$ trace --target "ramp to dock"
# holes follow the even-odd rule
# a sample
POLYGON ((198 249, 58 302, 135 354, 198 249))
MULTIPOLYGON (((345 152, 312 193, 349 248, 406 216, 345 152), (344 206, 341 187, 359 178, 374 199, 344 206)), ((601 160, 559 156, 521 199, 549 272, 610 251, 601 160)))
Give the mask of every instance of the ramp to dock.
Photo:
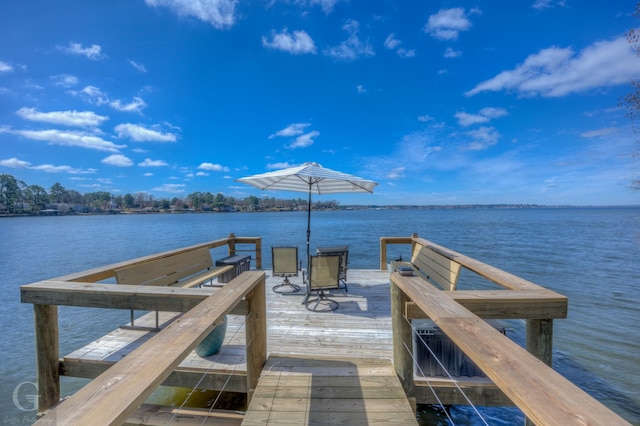
POLYGON ((416 416, 405 394, 394 369, 389 359, 344 357, 326 357, 306 355, 272 355, 268 358, 250 403, 242 425, 246 426, 261 425, 324 425, 343 424, 356 425, 387 424, 417 425, 416 416))

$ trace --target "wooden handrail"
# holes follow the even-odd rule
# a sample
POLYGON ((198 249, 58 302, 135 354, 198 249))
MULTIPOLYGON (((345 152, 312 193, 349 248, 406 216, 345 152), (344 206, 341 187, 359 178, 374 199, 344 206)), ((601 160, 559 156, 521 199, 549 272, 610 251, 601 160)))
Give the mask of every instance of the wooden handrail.
POLYGON ((261 237, 237 237, 232 234, 229 237, 167 251, 111 264, 55 278, 51 281, 90 282, 96 282, 111 278, 115 276, 115 270, 121 268, 141 264, 153 260, 171 256, 178 254, 203 248, 211 249, 226 246, 228 246, 230 252, 232 245, 234 248, 236 243, 245 244, 255 244, 256 269, 262 269, 261 237))
MULTIPOLYGON (((258 372, 249 370, 260 369, 266 360, 266 310, 264 296, 265 272, 247 271, 232 280, 160 332, 70 397, 52 409, 35 424, 46 425, 53 419, 57 425, 115 424, 122 424, 136 409, 179 364, 224 318, 243 298, 247 297, 251 309, 255 311, 251 315, 252 327, 247 326, 247 377, 257 382, 258 372), (261 353, 248 353, 256 350, 261 353), (264 337, 260 338, 260 331, 264 337)), ((255 388, 255 383, 249 383, 249 389, 255 388)))
MULTIPOLYGON (((410 328, 401 315, 408 298, 423 311, 524 413, 530 420, 539 425, 558 425, 571 424, 594 425, 629 425, 626 421, 531 354, 451 298, 452 293, 439 290, 420 277, 402 276, 395 271, 391 274, 392 312, 394 334, 394 355, 402 342, 396 340, 410 338, 410 328)), ((405 390, 411 391, 413 374, 411 369, 401 362, 396 368, 405 386, 405 390)))

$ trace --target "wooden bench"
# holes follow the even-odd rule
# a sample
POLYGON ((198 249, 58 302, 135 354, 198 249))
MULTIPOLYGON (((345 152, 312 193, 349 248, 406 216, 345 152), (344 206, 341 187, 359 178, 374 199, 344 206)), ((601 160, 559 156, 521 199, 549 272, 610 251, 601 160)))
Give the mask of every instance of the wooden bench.
MULTIPOLYGON (((176 286, 188 288, 198 286, 209 280, 211 286, 224 286, 224 283, 214 283, 213 279, 232 270, 234 265, 214 267, 209 250, 207 247, 163 257, 114 270, 117 284, 157 286, 176 286)), ((134 311, 131 310, 131 327, 134 327, 134 311)), ((156 329, 158 329, 158 315, 156 311, 156 329)))
POLYGON ((212 279, 233 269, 233 265, 214 267, 208 248, 202 248, 195 250, 189 251, 122 268, 115 270, 117 284, 165 286, 195 287, 209 280, 211 285, 215 285, 212 279))
POLYGON ((428 281, 444 290, 456 290, 461 268, 461 265, 430 249, 419 244, 415 244, 412 253, 411 262, 391 261, 391 272, 397 271, 402 274, 420 276, 428 281), (410 267, 411 271, 407 271, 410 267), (404 271, 410 272, 408 274, 404 271))

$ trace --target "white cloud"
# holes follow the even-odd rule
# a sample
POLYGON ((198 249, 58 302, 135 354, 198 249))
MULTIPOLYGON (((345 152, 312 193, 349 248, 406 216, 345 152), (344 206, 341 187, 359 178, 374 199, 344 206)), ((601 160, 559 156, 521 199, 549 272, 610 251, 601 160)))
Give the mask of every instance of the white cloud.
POLYGON ((361 41, 358 36, 359 30, 359 23, 354 20, 349 20, 342 28, 349 33, 349 37, 339 45, 324 50, 324 54, 336 59, 349 61, 360 58, 374 56, 375 53, 370 43, 361 41))
POLYGON ((41 171, 48 173, 57 173, 80 174, 86 174, 95 173, 98 171, 95 169, 88 169, 86 170, 82 169, 78 169, 70 166, 64 165, 58 166, 46 164, 30 167, 32 170, 41 171))
POLYGON ((266 47, 289 52, 289 53, 294 55, 308 53, 316 53, 316 47, 312 38, 304 31, 293 31, 293 34, 289 34, 285 28, 281 33, 272 32, 270 39, 265 36, 262 37, 262 44, 266 47))
POLYGON ((485 123, 492 119, 497 118, 504 116, 508 114, 506 110, 502 108, 487 107, 482 109, 476 114, 471 114, 464 112, 457 112, 455 116, 461 126, 469 126, 474 124, 485 123))
POLYGON ((477 129, 466 132, 466 134, 472 138, 472 142, 467 145, 465 149, 472 151, 484 150, 485 149, 496 144, 500 138, 500 134, 492 127, 484 127, 484 126, 477 129))
POLYGON ((65 131, 53 129, 43 130, 10 130, 2 127, 0 133, 12 133, 33 140, 45 141, 53 145, 57 145, 86 148, 110 152, 117 152, 121 149, 126 147, 126 145, 117 145, 111 142, 105 140, 93 134, 80 131, 65 131))
POLYGON ((235 22, 235 8, 239 0, 145 0, 146 4, 155 7, 163 6, 168 8, 180 16, 194 17, 210 24, 216 28, 221 29, 231 28, 235 22))
POLYGON ((597 137, 608 136, 620 132, 620 128, 611 127, 607 127, 609 128, 603 128, 590 131, 587 131, 580 134, 581 137, 586 138, 593 138, 597 137))
POLYGON ((133 165, 133 161, 127 157, 121 154, 115 154, 107 157, 101 160, 102 163, 109 165, 121 167, 128 167, 133 165))
POLYGON ((140 72, 142 73, 146 73, 148 72, 146 68, 143 64, 140 64, 132 60, 129 60, 129 63, 140 72))
POLYGON ((554 1, 552 0, 535 0, 533 4, 532 3, 532 8, 539 10, 544 9, 551 8, 555 6, 556 5, 560 6, 561 7, 566 7, 566 1, 564 0, 559 0, 555 2, 556 4, 554 5, 554 1))
MULTIPOLYGON (((342 0, 307 0, 311 5, 320 5, 320 6, 322 10, 325 14, 329 14, 333 9, 336 3, 337 3, 342 0)), ((304 4, 305 0, 302 0, 298 2, 303 2, 304 4)))
POLYGON ((278 163, 271 163, 267 164, 266 168, 270 170, 284 169, 287 168, 296 166, 287 162, 280 162, 278 163))
POLYGON ((104 59, 108 58, 106 54, 102 53, 100 45, 93 44, 89 47, 83 47, 81 43, 70 42, 68 47, 62 46, 57 46, 57 49, 61 51, 69 54, 85 56, 87 58, 95 61, 104 59))
POLYGON ((404 177, 404 172, 406 171, 406 167, 397 167, 391 170, 386 176, 386 178, 394 180, 400 179, 400 178, 404 177))
POLYGON ((170 193, 181 193, 185 192, 185 185, 183 184, 163 184, 163 185, 153 188, 154 191, 170 193))
POLYGON ((90 85, 85 87, 79 91, 70 91, 71 95, 79 96, 86 101, 97 105, 101 105, 105 104, 109 102, 107 95, 103 93, 100 89, 94 86, 90 85))
POLYGON ((321 134, 315 130, 299 136, 288 146, 292 149, 309 147, 314 143, 314 139, 321 134))
POLYGON ((132 101, 128 104, 124 104, 119 100, 111 101, 110 104, 111 107, 119 111, 126 112, 141 112, 147 106, 143 99, 139 97, 134 97, 132 101))
POLYGON ((295 136, 304 133, 304 129, 310 125, 310 123, 293 123, 286 127, 269 136, 269 139, 271 139, 278 136, 287 137, 295 136))
POLYGON ((429 115, 421 115, 423 116, 418 116, 418 120, 422 122, 427 122, 432 121, 435 119, 429 115))
POLYGON ((402 41, 397 40, 392 32, 385 40, 384 46, 390 50, 394 50, 399 56, 404 58, 411 57, 415 57, 415 50, 411 49, 407 49, 399 47, 402 41))
POLYGON ((142 73, 146 73, 147 72, 147 68, 142 64, 137 63, 136 61, 130 60, 129 61, 130 65, 142 73))
MULTIPOLYGON (((468 15, 463 8, 453 8, 451 9, 441 9, 436 14, 429 16, 428 21, 424 28, 424 32, 429 34, 436 39, 445 40, 456 40, 460 32, 469 30, 472 25, 468 17, 468 15)), ((470 13, 479 13, 479 10, 471 10, 470 13)))
POLYGON ((14 70, 12 66, 5 62, 1 61, 0 62, 0 72, 11 72, 14 70))
POLYGON ((462 52, 460 51, 454 50, 454 49, 450 47, 446 49, 444 55, 445 58, 453 58, 458 57, 462 55, 462 52))
POLYGON ((415 57, 415 50, 411 49, 408 49, 400 48, 396 50, 397 55, 403 58, 415 57))
POLYGON ((168 165, 165 161, 161 160, 151 160, 150 158, 146 158, 143 162, 138 163, 138 166, 143 167, 157 167, 166 166, 168 165))
POLYGON ((221 165, 219 164, 215 164, 206 162, 202 162, 197 168, 202 170, 215 171, 219 171, 228 172, 230 168, 221 165))
POLYGON ((62 111, 40 112, 33 108, 22 107, 16 113, 17 115, 26 120, 69 126, 84 127, 97 127, 110 118, 106 116, 101 116, 91 111, 62 111))
POLYGON ((67 88, 77 85, 79 81, 77 77, 67 74, 61 74, 57 75, 54 75, 49 78, 54 82, 55 85, 67 88))
POLYGON ((0 166, 2 166, 12 168, 29 168, 30 166, 32 164, 26 161, 20 160, 17 158, 13 157, 5 160, 0 160, 0 166))
POLYGON ((29 162, 17 159, 16 157, 5 160, 0 160, 0 166, 12 168, 24 168, 39 171, 43 171, 49 173, 59 173, 80 174, 84 174, 95 173, 97 169, 79 169, 64 165, 60 166, 56 166, 48 164, 33 166, 29 162))
POLYGON ((401 41, 400 41, 396 39, 394 34, 392 33, 390 34, 389 34, 385 40, 384 45, 387 49, 393 50, 401 44, 401 41))
POLYGON ((513 91, 523 96, 558 97, 604 87, 626 84, 640 77, 640 62, 624 37, 620 37, 613 40, 596 42, 576 54, 571 48, 550 47, 530 56, 513 70, 504 71, 491 79, 482 82, 464 95, 470 96, 487 91, 513 91))
POLYGON ((139 125, 127 123, 116 125, 115 130, 119 138, 128 138, 137 142, 175 142, 177 139, 176 135, 172 133, 165 133, 139 125))
POLYGON ((360 94, 366 94, 367 92, 366 87, 365 89, 363 85, 358 85, 357 84, 356 89, 359 95, 360 94))
POLYGON ((286 3, 290 3, 298 5, 302 7, 312 7, 317 5, 321 7, 322 11, 326 14, 331 13, 335 5, 340 2, 346 0, 270 0, 270 4, 278 2, 286 3))

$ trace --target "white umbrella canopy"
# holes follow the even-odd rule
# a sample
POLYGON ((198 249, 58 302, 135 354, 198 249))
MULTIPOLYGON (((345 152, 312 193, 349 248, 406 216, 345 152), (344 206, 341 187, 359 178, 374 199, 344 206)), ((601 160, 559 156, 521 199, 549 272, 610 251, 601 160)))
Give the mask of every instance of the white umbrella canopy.
POLYGON ((307 239, 307 259, 309 255, 310 234, 311 194, 350 193, 367 192, 372 194, 377 182, 326 168, 314 162, 308 162, 298 166, 241 178, 236 181, 250 185, 262 190, 279 190, 308 193, 308 216, 307 239))
POLYGON ((307 162, 300 166, 283 169, 238 179, 237 181, 253 186, 260 189, 280 190, 320 194, 362 192, 372 193, 377 183, 373 181, 326 168, 314 162, 307 162))

